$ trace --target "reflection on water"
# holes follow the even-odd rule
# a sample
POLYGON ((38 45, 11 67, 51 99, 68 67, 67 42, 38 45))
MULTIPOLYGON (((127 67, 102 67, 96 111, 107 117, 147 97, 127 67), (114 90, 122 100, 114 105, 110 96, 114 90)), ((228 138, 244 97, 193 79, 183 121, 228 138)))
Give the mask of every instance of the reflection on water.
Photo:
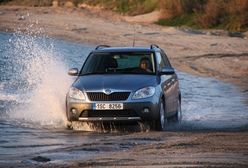
MULTIPOLYGON (((26 36, 19 34, 14 35, 12 34, 0 33, 0 133, 0 162, 11 156, 23 156, 44 151, 51 151, 51 155, 56 149, 74 145, 76 146, 88 142, 93 142, 103 138, 108 135, 96 135, 93 133, 80 133, 65 129, 65 117, 64 104, 66 91, 74 78, 67 75, 67 70, 71 67, 75 67, 80 68, 84 61, 92 46, 78 44, 41 37, 26 36)), ((193 76, 179 71, 180 85, 182 93, 182 101, 183 119, 180 125, 169 125, 168 128, 173 130, 182 129, 190 130, 195 129, 228 129, 241 128, 247 130, 248 126, 248 106, 242 103, 246 98, 240 93, 232 85, 223 83, 211 78, 205 78, 193 76)), ((88 130, 85 125, 77 129, 88 130)), ((114 124, 111 129, 116 130, 114 124)))
POLYGON ((248 109, 247 105, 243 103, 246 97, 237 91, 235 87, 229 84, 224 83, 211 78, 206 78, 198 77, 183 73, 179 73, 182 94, 183 100, 182 104, 183 114, 183 126, 189 126, 193 129, 200 129, 204 128, 213 129, 236 128, 243 127, 247 128, 248 120, 248 109))

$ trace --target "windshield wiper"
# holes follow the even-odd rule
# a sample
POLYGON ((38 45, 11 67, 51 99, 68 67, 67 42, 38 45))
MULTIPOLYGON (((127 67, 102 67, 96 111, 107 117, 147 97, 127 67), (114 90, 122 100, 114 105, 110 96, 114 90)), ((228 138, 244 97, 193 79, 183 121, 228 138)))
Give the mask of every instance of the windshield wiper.
POLYGON ((78 76, 91 75, 104 74, 106 73, 104 72, 92 72, 88 73, 83 73, 78 76))

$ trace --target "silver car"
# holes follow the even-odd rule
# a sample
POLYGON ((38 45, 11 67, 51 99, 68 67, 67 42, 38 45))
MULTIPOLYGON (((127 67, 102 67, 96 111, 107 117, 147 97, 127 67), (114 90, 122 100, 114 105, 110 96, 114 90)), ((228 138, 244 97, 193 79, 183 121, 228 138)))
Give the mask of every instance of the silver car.
POLYGON ((178 78, 164 51, 156 45, 152 45, 149 47, 112 47, 104 45, 99 45, 88 56, 80 71, 75 68, 69 69, 68 75, 77 76, 75 81, 70 88, 66 97, 66 112, 68 121, 96 122, 101 121, 116 121, 141 121, 148 122, 154 130, 165 130, 167 118, 177 120, 181 109, 181 94, 180 92, 178 78))

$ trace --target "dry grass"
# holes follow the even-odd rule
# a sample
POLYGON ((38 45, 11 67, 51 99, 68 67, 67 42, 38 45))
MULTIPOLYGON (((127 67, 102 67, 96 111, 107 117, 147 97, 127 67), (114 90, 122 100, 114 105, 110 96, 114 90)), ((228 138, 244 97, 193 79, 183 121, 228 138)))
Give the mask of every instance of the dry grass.
POLYGON ((163 13, 164 18, 168 18, 182 15, 186 14, 190 14, 197 10, 198 11, 200 11, 201 10, 203 5, 205 1, 206 0, 161 0, 159 4, 160 9, 162 10, 162 15, 163 13))
POLYGON ((222 0, 217 1, 213 0, 208 0, 204 8, 203 13, 203 14, 198 16, 198 21, 202 26, 206 28, 213 27, 217 26, 226 28, 227 29, 233 31, 240 31, 246 27, 248 26, 248 0, 228 0, 230 1, 222 0))
POLYGON ((205 27, 214 26, 219 24, 222 23, 225 16, 226 15, 225 6, 224 0, 215 1, 213 0, 209 0, 205 6, 204 9, 205 10, 201 12, 203 13, 202 15, 198 15, 198 21, 201 25, 205 27))
POLYGON ((163 12, 162 15, 164 19, 162 23, 173 23, 173 27, 176 26, 174 23, 178 23, 178 27, 182 25, 180 22, 180 18, 188 18, 193 20, 185 21, 184 19, 184 23, 194 23, 190 25, 195 25, 195 27, 206 28, 221 28, 226 29, 230 31, 247 31, 248 27, 248 0, 190 0, 160 0, 160 7, 163 12), (195 16, 193 17, 186 17, 188 16, 195 16))

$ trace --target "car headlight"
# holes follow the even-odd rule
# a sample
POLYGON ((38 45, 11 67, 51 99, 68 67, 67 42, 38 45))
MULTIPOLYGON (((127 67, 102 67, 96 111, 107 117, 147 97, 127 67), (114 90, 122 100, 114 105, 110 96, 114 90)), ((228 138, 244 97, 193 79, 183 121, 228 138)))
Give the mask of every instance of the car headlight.
POLYGON ((71 87, 69 90, 68 96, 71 98, 81 100, 85 100, 86 99, 84 93, 80 90, 74 87, 71 87))
POLYGON ((136 91, 132 98, 135 99, 141 99, 151 97, 155 94, 155 88, 153 87, 147 87, 140 89, 136 91))

